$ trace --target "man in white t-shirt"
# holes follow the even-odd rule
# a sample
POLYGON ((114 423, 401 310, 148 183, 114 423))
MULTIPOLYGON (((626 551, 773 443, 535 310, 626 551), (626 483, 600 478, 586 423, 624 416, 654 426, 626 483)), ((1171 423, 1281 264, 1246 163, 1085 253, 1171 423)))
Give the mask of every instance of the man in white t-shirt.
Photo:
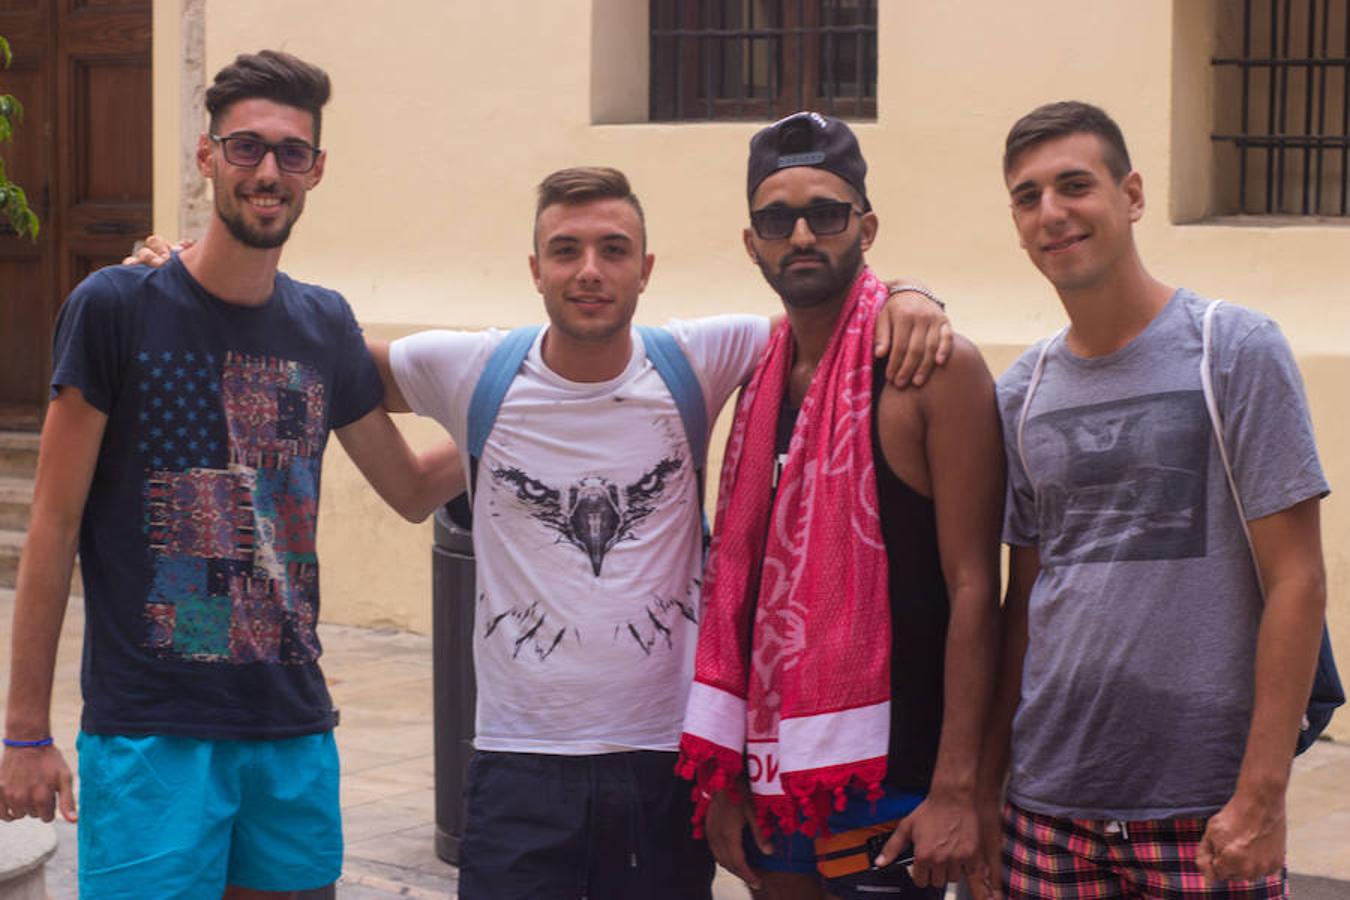
MULTIPOLYGON (((531 271, 549 316, 504 397, 471 483, 478 590, 474 647, 478 697, 475 754, 470 766, 460 880, 460 897, 709 897, 713 863, 704 843, 690 838, 688 789, 672 772, 692 671, 702 575, 701 503, 693 453, 675 402, 630 323, 652 269, 641 208, 622 172, 601 167, 554 172, 540 184, 531 271)), ((373 350, 387 383, 387 406, 436 418, 467 453, 469 401, 489 359, 506 332, 422 332, 373 350)), ((752 369, 768 339, 770 322, 759 316, 727 315, 667 324, 699 382, 710 422, 752 369)), ((949 333, 939 309, 914 293, 888 307, 898 345, 921 347, 933 335, 924 369, 949 333)))

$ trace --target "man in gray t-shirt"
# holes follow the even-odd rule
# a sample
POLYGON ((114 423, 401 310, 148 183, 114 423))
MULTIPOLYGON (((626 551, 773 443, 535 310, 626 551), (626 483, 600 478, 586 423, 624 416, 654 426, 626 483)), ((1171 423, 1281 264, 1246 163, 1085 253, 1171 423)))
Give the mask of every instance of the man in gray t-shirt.
POLYGON ((1284 798, 1297 730, 1309 694, 1325 606, 1317 501, 1327 493, 1298 371, 1276 324, 1258 313, 1225 304, 1214 313, 1209 363, 1227 451, 1259 568, 1259 580, 1207 411, 1200 379, 1204 299, 1153 279, 1139 258, 1131 229, 1145 208, 1141 177, 1131 169, 1120 129, 1103 111, 1079 102, 1040 106, 1013 126, 1003 164, 1015 225, 1030 259, 1055 287, 1071 321, 1067 330, 1029 350, 998 382, 1009 468, 1005 539, 1011 548, 1011 571, 1005 610, 1004 675, 982 787, 988 835, 997 829, 997 793, 1007 774, 1004 856, 1009 897, 1215 896, 1216 882, 1228 882, 1220 896, 1284 897, 1284 798))

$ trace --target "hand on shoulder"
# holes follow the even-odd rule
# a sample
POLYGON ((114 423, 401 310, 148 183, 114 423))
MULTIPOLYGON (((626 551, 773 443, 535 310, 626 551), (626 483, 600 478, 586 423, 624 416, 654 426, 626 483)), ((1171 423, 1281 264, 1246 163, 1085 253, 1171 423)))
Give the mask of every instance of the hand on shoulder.
POLYGON ((171 259, 173 252, 184 250, 194 245, 195 241, 191 239, 181 239, 173 244, 157 234, 150 234, 144 240, 135 242, 129 255, 123 259, 122 265, 144 265, 153 268, 160 268, 171 259))

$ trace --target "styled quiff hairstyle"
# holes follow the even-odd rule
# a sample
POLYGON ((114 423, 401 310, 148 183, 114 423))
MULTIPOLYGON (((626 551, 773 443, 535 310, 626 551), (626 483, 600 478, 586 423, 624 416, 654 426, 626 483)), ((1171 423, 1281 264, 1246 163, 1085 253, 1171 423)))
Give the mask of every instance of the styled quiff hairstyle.
POLYGON ((646 243, 645 216, 640 202, 633 192, 626 176, 619 170, 609 167, 572 167, 556 171, 545 177, 539 185, 535 220, 537 225, 538 218, 546 208, 558 204, 573 205, 604 199, 617 199, 628 203, 637 213, 641 229, 644 251, 646 243))
POLYGON ((1101 108, 1081 101, 1061 101, 1042 105, 1020 118, 1012 127, 1007 136, 1003 161, 1003 171, 1006 178, 1018 158, 1024 151, 1045 141, 1077 133, 1095 134, 1100 140, 1103 150, 1103 161, 1118 184, 1133 169, 1121 130, 1115 121, 1101 108))
POLYGON ((219 119, 234 103, 249 99, 264 99, 310 112, 313 118, 313 142, 319 147, 322 109, 331 96, 331 81, 323 70, 288 53, 271 50, 263 50, 255 54, 241 54, 229 65, 219 71, 205 96, 206 107, 210 115, 210 129, 215 134, 219 119))

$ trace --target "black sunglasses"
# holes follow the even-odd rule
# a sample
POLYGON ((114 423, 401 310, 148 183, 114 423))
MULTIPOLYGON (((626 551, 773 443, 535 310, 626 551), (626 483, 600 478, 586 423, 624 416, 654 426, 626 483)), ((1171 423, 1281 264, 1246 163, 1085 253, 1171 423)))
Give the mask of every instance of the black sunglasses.
POLYGON ((787 238, 793 233, 798 219, 804 219, 814 235, 825 236, 841 233, 848 227, 851 212, 863 213, 847 201, 836 201, 801 207, 774 206, 752 211, 750 215, 752 227, 760 239, 767 240, 779 240, 787 238))
POLYGON ((225 160, 232 165, 249 168, 259 166, 268 152, 273 153, 278 169, 289 173, 300 174, 308 172, 316 165, 320 149, 299 140, 271 143, 257 138, 244 136, 222 136, 211 134, 210 139, 221 145, 225 160))

